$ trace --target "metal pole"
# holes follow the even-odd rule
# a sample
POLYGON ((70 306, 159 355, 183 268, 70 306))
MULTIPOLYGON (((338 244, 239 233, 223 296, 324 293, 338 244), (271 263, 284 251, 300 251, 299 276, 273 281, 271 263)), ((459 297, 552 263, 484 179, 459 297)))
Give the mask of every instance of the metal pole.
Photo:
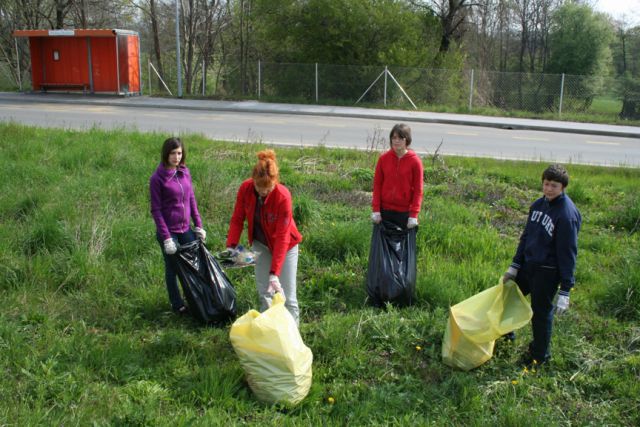
POLYGON ((356 104, 360 102, 368 92, 377 82, 384 73, 386 77, 386 75, 385 71, 384 71, 380 73, 380 74, 374 81, 361 96, 355 103, 356 104))
POLYGON ((149 62, 150 66, 151 66, 158 77, 160 81, 171 96, 173 96, 172 92, 170 90, 167 85, 162 78, 156 69, 151 62, 149 62))
POLYGON ((141 95, 143 94, 143 89, 142 72, 142 68, 140 63, 141 59, 140 45, 140 41, 139 34, 136 33, 136 37, 138 50, 137 54, 138 54, 137 58, 139 71, 139 89, 138 94, 141 95))
POLYGON ((258 99, 260 99, 261 95, 261 62, 262 61, 258 60, 258 99))
POLYGON ((175 4, 176 10, 176 29, 175 27, 176 33, 176 50, 177 72, 177 79, 178 91, 177 96, 182 99, 182 75, 181 64, 180 41, 179 18, 180 15, 179 10, 179 0, 176 0, 175 4))
POLYGON ((564 89, 564 85, 565 75, 563 72, 561 79, 560 99, 559 102, 559 117, 561 117, 562 113, 563 95, 564 89))
POLYGON ((391 72, 387 71, 388 72, 384 75, 386 76, 387 74, 393 81, 401 91, 414 108, 415 109, 417 110, 417 107, 411 99, 406 92, 392 74, 391 72))
POLYGON ((318 80, 318 63, 315 63, 315 93, 316 103, 319 103, 319 99, 318 80))
POLYGON ((118 35, 117 32, 115 37, 116 53, 116 66, 117 86, 117 94, 120 95, 121 91, 120 74, 119 53, 118 39, 118 35))
POLYGON ((470 112, 472 109, 473 94, 474 82, 474 69, 471 69, 470 82, 469 104, 469 106, 468 108, 470 112))
POLYGON ((19 86, 20 91, 22 92, 22 81, 21 77, 20 58, 17 38, 18 37, 14 38, 16 53, 17 73, 18 80, 19 86))
POLYGON ((384 75, 384 104, 385 108, 387 104, 387 78, 388 70, 387 66, 385 66, 384 75))
POLYGON ((205 62, 203 59, 202 64, 202 96, 205 96, 205 62))
POLYGON ((148 84, 149 96, 152 96, 152 91, 151 86, 152 88, 151 75, 151 62, 149 58, 148 60, 148 84))
POLYGON ((87 44, 88 56, 88 69, 89 77, 90 93, 94 95, 94 89, 93 70, 92 59, 91 38, 87 36, 86 40, 87 44))

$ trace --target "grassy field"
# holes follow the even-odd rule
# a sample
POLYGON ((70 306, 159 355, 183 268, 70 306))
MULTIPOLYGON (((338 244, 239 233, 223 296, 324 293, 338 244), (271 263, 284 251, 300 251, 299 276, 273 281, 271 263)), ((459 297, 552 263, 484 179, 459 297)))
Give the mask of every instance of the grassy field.
MULTIPOLYGON (((638 222, 640 215, 640 170, 567 165, 573 179, 567 190, 583 214, 575 291, 569 312, 555 321, 552 364, 535 372, 525 372, 516 363, 531 337, 529 326, 520 330, 515 344, 498 341, 494 358, 476 370, 461 373, 442 364, 440 352, 449 306, 493 285, 510 262, 530 202, 540 196, 540 174, 546 164, 463 158, 424 157, 426 183, 423 209, 419 219, 417 304, 411 308, 382 311, 366 306, 364 285, 371 228, 369 220, 373 167, 379 153, 320 148, 277 148, 283 180, 293 193, 296 218, 304 236, 298 274, 302 337, 314 353, 313 386, 307 398, 294 408, 258 403, 243 379, 243 372, 228 340, 228 328, 205 327, 171 314, 163 281, 163 265, 148 204, 148 179, 158 162, 161 143, 168 135, 94 130, 86 132, 40 129, 0 123, 0 151, 6 166, 0 169, 0 426, 57 425, 486 425, 490 426, 640 425, 640 264, 638 222)), ((196 135, 185 135, 189 165, 211 250, 222 250, 237 187, 248 175, 261 145, 211 141, 196 135)), ((250 269, 228 271, 237 290, 240 313, 257 306, 257 298, 250 269)))

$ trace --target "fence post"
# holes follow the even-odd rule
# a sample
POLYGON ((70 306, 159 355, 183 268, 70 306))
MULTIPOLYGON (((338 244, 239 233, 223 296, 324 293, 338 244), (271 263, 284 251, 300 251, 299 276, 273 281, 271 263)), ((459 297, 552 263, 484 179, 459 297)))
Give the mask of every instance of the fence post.
POLYGON ((203 58, 202 65, 202 96, 205 96, 205 62, 203 58))
POLYGON ((261 62, 262 61, 258 60, 258 99, 260 99, 261 95, 261 62))
POLYGON ((319 103, 319 99, 318 82, 318 63, 315 63, 315 93, 316 103, 319 103))
POLYGON ((471 69, 470 82, 469 104, 469 106, 468 108, 470 112, 472 109, 473 94, 474 84, 474 69, 471 69))
POLYGON ((387 104, 387 80, 388 68, 389 67, 385 66, 384 75, 384 104, 385 108, 387 104))
POLYGON ((563 97, 564 87, 565 74, 563 73, 562 72, 561 83, 560 93, 559 108, 559 118, 561 118, 562 112, 563 97))

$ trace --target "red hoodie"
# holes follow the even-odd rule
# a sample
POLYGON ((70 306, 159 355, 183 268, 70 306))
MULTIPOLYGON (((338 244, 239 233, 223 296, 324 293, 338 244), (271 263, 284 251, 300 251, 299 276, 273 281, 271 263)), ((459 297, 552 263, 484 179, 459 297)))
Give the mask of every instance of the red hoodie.
MULTIPOLYGON (((270 271, 279 276, 287 252, 296 245, 302 241, 302 237, 297 228, 292 215, 292 201, 290 193, 285 186, 278 184, 268 195, 264 201, 261 213, 261 226, 267 240, 268 246, 272 256, 272 261, 270 271)), ((245 218, 248 222, 248 236, 249 244, 253 244, 254 216, 257 199, 253 178, 244 181, 239 188, 233 214, 231 219, 226 243, 227 247, 234 247, 238 244, 244 225, 245 218)))
POLYGON ((415 152, 410 150, 400 158, 391 149, 380 156, 375 169, 372 207, 373 212, 379 212, 383 209, 401 212, 409 212, 410 217, 417 218, 421 207, 423 192, 423 168, 421 160, 415 152))

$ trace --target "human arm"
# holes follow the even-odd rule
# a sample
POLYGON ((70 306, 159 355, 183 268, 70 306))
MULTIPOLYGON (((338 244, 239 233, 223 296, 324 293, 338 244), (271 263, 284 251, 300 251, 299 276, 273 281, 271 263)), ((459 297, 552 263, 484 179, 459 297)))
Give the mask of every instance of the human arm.
POLYGON ((162 186, 160 180, 155 175, 151 177, 149 186, 150 192, 150 211, 155 223, 157 232, 162 240, 164 241, 171 238, 170 232, 162 214, 162 186))
MULTIPOLYGON (((412 194, 409 209, 409 214, 410 218, 415 218, 416 220, 420 211, 423 197, 423 192, 424 172, 422 162, 419 156, 416 156, 415 165, 412 169, 411 181, 412 194)), ((417 226, 417 220, 415 224, 417 226)))
POLYGON ((191 190, 189 200, 191 215, 194 224, 196 228, 202 229, 202 222, 200 214, 198 209, 197 202, 195 196, 195 191, 191 182, 191 190))
POLYGON ((237 246, 244 227, 244 223, 246 218, 245 202, 245 195, 247 185, 245 181, 240 187, 238 191, 227 235, 226 246, 228 248, 234 248, 237 246))
POLYGON ((293 221, 291 196, 285 188, 279 184, 278 193, 272 195, 276 197, 269 202, 275 203, 275 207, 276 213, 274 222, 266 225, 273 228, 272 232, 268 233, 272 236, 270 240, 272 260, 270 268, 270 273, 279 276, 291 241, 291 222, 293 221))
POLYGON ((381 210, 381 199, 382 187, 384 179, 384 175, 383 170, 381 164, 381 159, 379 159, 376 165, 374 176, 373 188, 372 203, 372 212, 380 214, 381 210))
POLYGON ((555 229, 556 235, 555 239, 556 247, 556 254, 560 279, 560 287, 561 291, 566 292, 567 295, 574 285, 575 281, 574 275, 577 255, 577 240, 580 227, 580 222, 578 218, 563 218, 558 221, 555 229))

